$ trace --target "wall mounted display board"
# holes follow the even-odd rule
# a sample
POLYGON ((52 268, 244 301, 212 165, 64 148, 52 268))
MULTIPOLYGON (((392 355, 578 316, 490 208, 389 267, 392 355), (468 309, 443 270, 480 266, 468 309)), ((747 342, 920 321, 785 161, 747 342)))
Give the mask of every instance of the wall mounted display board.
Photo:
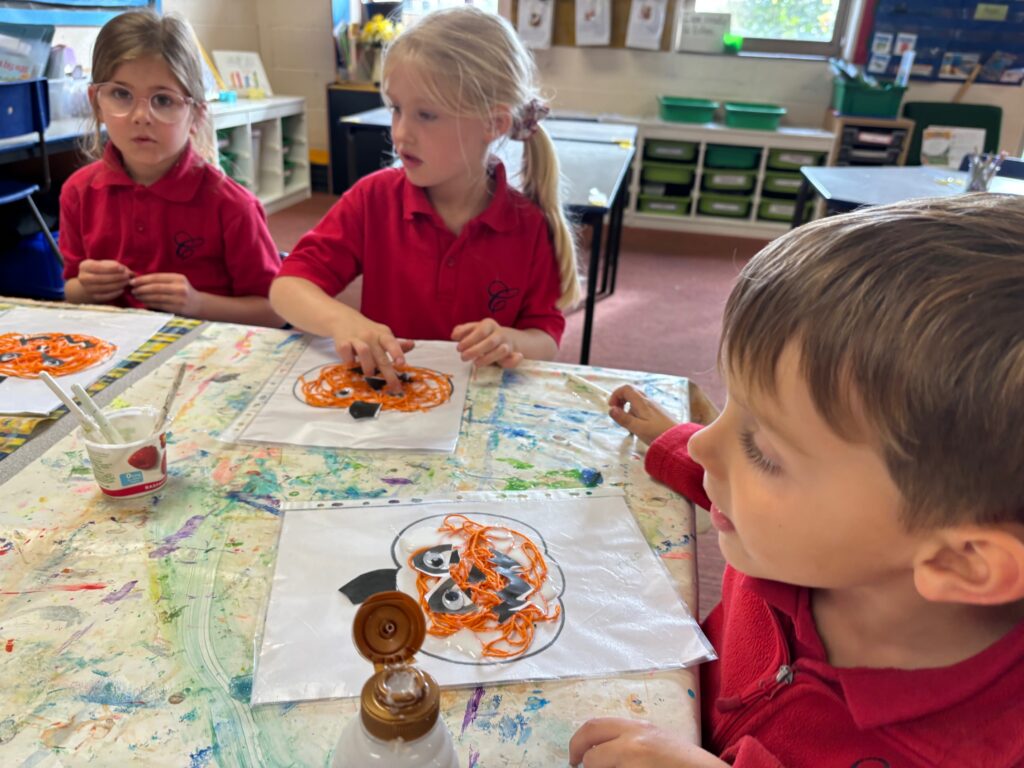
POLYGON ((1019 85, 1024 79, 1024 0, 1010 0, 1006 2, 979 2, 975 0, 877 0, 874 9, 871 32, 868 37, 864 63, 870 72, 884 77, 895 77, 903 51, 914 50, 916 54, 911 76, 917 79, 944 81, 967 81, 977 65, 976 83, 1019 85))

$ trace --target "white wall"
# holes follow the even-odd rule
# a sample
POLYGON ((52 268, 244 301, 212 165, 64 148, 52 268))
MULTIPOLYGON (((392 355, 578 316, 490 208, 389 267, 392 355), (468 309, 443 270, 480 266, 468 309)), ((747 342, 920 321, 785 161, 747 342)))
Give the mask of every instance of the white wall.
MULTIPOLYGON (((778 103, 790 110, 784 125, 819 127, 831 98, 831 78, 825 62, 795 59, 734 57, 625 50, 558 47, 535 53, 544 85, 553 97, 555 109, 653 117, 657 112, 657 94, 778 103)), ((306 100, 311 148, 327 150, 326 86, 334 80, 334 53, 330 25, 330 0, 164 0, 164 10, 179 12, 193 23, 206 49, 259 50, 275 92, 305 96, 306 100)), ((966 102, 996 104, 1004 109, 1001 146, 1019 155, 1024 147, 1024 88, 974 85, 966 97, 966 102)), ((906 100, 950 101, 960 84, 921 83, 912 81, 906 100)))
MULTIPOLYGON (((553 97, 555 109, 654 117, 658 109, 656 98, 659 94, 705 98, 776 103, 789 109, 784 125, 820 127, 831 98, 833 81, 824 61, 756 57, 740 57, 636 51, 621 49, 554 48, 535 52, 543 83, 553 97)), ((1024 88, 974 85, 967 94, 964 102, 993 104, 1004 108, 1001 146, 1017 155, 1024 149, 1024 88)), ((925 101, 950 101, 960 84, 912 82, 904 100, 925 101)))
POLYGON ((307 123, 311 148, 326 150, 328 145, 326 101, 326 86, 335 79, 330 0, 175 0, 163 0, 163 11, 178 13, 189 20, 206 50, 258 50, 275 93, 304 96, 307 101, 307 123))

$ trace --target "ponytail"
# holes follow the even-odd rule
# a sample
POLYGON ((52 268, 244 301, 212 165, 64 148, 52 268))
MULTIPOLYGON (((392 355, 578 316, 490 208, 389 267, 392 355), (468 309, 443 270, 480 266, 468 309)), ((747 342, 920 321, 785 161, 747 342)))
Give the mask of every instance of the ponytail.
POLYGON ((524 139, 523 193, 538 205, 544 214, 548 224, 559 269, 561 295, 557 303, 559 309, 569 309, 579 302, 581 295, 581 286, 577 269, 576 244, 573 233, 563 210, 559 164, 552 140, 542 125, 538 125, 530 138, 524 139))

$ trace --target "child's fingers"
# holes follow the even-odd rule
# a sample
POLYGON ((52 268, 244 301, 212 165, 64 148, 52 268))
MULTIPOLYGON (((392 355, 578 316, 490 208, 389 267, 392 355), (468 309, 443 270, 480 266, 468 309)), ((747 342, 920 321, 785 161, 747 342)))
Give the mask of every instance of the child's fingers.
POLYGON ((457 325, 453 330, 451 336, 451 340, 456 341, 460 341, 479 324, 475 322, 474 322, 457 325))
MULTIPOLYGON (((573 766, 581 765, 586 754, 596 746, 619 737, 628 726, 631 721, 622 718, 604 717, 591 719, 578 729, 570 739, 569 748, 569 763, 573 766)), ((597 764, 588 760, 587 768, 597 764)))
POLYGON ((501 367, 508 369, 518 366, 524 359, 524 355, 520 352, 514 352, 498 362, 501 367))
POLYGON ((390 357, 390 361, 395 365, 405 365, 404 351, 403 347, 399 341, 393 337, 389 336, 381 336, 381 346, 386 355, 390 357))
MULTIPOLYGON (((506 343, 500 343, 488 352, 475 358, 474 365, 478 367, 483 367, 500 361, 508 357, 512 354, 512 348, 506 343)), ((463 359, 466 359, 464 354, 463 359)))
POLYGON ((130 275, 131 271, 124 265, 114 260, 105 260, 85 259, 80 266, 80 271, 96 275, 130 275))
POLYGON ((632 433, 636 432, 636 425, 639 420, 629 412, 625 411, 622 407, 613 405, 609 410, 609 415, 612 420, 632 433))
MULTIPOLYGON (((465 361, 471 360, 476 361, 483 357, 489 355, 502 344, 500 338, 492 335, 484 338, 470 347, 467 342, 460 343, 461 359, 465 361)), ((508 354, 512 351, 509 347, 504 354, 508 354)))

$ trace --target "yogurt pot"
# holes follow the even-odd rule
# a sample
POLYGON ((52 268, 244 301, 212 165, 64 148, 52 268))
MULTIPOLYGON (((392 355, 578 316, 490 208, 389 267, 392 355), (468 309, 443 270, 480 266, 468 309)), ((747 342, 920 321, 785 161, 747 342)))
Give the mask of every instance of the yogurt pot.
POLYGON ((84 433, 83 438, 95 478, 102 492, 108 496, 125 499, 149 494, 159 489, 166 483, 167 475, 166 442, 166 424, 157 424, 159 410, 148 405, 114 410, 104 409, 103 414, 125 439, 124 443, 112 444, 91 439, 90 434, 103 440, 99 433, 84 433))

